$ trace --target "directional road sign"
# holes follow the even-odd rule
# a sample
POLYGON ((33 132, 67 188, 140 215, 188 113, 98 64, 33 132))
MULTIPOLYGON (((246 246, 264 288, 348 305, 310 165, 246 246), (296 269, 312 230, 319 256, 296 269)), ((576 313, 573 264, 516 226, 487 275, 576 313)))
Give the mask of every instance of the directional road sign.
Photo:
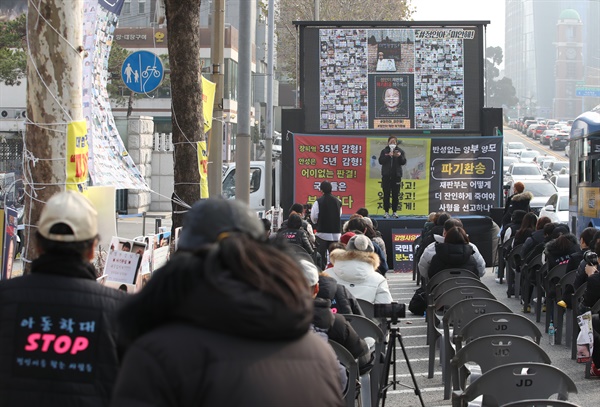
POLYGON ((123 81, 128 88, 133 91, 139 93, 147 93, 153 91, 161 84, 164 74, 164 69, 161 60, 156 54, 146 51, 137 51, 128 56, 125 60, 122 66, 121 73, 123 81))
POLYGON ((600 97, 600 86, 593 86, 577 85, 576 88, 576 96, 587 97, 600 97))

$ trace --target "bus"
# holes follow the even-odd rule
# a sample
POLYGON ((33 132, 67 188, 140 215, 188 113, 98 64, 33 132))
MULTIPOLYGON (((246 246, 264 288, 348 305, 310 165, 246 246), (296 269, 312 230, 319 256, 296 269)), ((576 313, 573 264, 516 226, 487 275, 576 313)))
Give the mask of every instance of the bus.
POLYGON ((600 104, 593 109, 580 115, 574 120, 571 128, 569 145, 570 149, 570 170, 569 203, 570 229, 577 237, 587 227, 594 227, 600 230, 600 104))

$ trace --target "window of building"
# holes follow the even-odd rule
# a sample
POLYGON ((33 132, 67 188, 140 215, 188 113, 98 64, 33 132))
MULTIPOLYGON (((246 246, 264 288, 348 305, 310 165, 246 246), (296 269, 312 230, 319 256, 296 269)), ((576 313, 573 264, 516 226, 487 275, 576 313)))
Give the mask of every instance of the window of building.
POLYGON ((126 15, 131 14, 131 0, 125 0, 123 4, 122 14, 126 15))
POLYGON ((577 73, 577 64, 573 62, 569 62, 568 64, 567 62, 567 78, 575 78, 577 73))
POLYGON ((224 90, 224 98, 233 100, 237 100, 237 94, 238 70, 238 66, 237 62, 230 59, 226 59, 224 65, 225 65, 224 90))
POLYGON ((138 0, 138 13, 140 14, 144 14, 146 9, 146 0, 138 0))

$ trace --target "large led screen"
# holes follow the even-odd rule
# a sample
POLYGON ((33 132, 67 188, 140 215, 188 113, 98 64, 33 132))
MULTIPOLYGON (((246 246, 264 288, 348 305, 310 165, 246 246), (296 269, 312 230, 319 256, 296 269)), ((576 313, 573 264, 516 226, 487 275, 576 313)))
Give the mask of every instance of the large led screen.
POLYGON ((303 27, 301 38, 301 98, 306 116, 306 130, 316 132, 381 130, 388 132, 430 131, 449 133, 480 132, 480 113, 483 106, 483 54, 482 25, 455 27, 373 27, 303 27))

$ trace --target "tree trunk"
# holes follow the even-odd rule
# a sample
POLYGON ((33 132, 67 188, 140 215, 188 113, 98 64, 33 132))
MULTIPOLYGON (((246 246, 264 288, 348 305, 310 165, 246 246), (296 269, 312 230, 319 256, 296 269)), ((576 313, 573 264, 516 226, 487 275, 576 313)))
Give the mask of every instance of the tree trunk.
MULTIPOLYGON (((174 155, 174 192, 175 198, 184 202, 190 206, 200 198, 200 177, 198 165, 197 146, 196 142, 204 140, 202 108, 202 92, 200 54, 200 10, 201 0, 165 0, 168 36, 169 40, 168 45, 171 82, 174 155)), ((182 225, 184 207, 173 203, 172 225, 173 229, 182 225)))
MULTIPOLYGON (((27 87, 27 115, 28 121, 24 142, 26 150, 23 155, 25 196, 25 225, 37 225, 41 211, 50 197, 66 187, 66 134, 68 122, 82 120, 82 28, 83 2, 67 0, 46 0, 42 2, 30 2, 28 9, 27 33, 31 58, 28 62, 27 87)), ((34 244, 35 226, 26 226, 24 250, 25 272, 29 271, 29 262, 36 258, 38 254, 34 244)))

